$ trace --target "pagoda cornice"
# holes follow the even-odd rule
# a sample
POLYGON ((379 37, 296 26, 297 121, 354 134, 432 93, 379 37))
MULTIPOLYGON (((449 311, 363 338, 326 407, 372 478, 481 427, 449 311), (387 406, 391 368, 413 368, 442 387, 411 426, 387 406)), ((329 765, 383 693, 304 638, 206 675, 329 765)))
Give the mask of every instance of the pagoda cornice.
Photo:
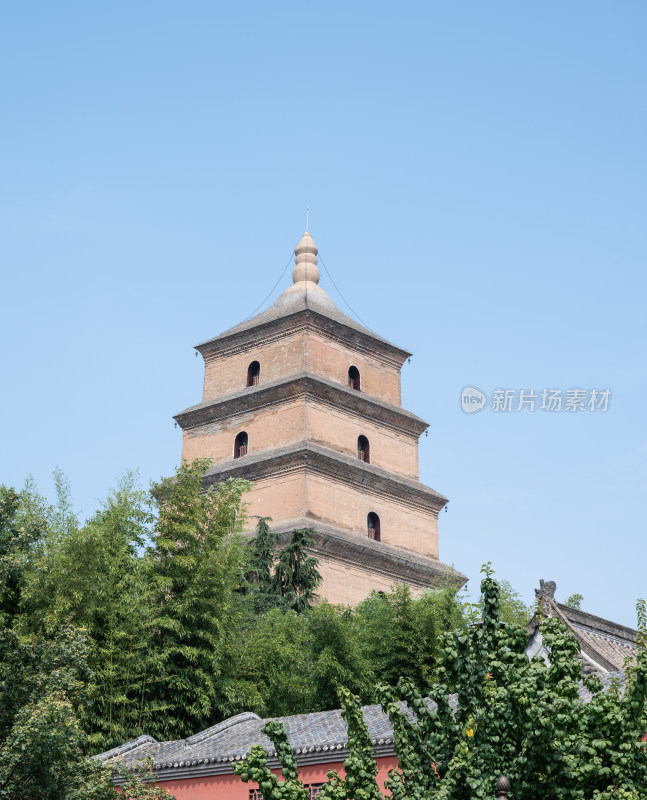
POLYGON ((466 582, 466 577, 459 572, 437 560, 391 546, 384 542, 378 542, 359 535, 355 532, 342 529, 311 517, 298 517, 270 527, 275 533, 288 534, 297 529, 313 528, 315 545, 308 550, 314 555, 338 561, 344 565, 365 568, 367 564, 389 578, 398 583, 407 583, 418 588, 424 588, 446 581, 460 586, 466 582))
POLYGON ((226 396, 198 404, 179 413, 173 417, 184 430, 218 422, 298 398, 318 400, 337 409, 342 409, 360 417, 373 420, 399 432, 418 437, 428 428, 428 423, 408 411, 310 372, 302 372, 290 377, 242 389, 226 396))
POLYGON ((277 477, 305 470, 345 484, 361 491, 375 493, 437 515, 448 501, 446 497, 416 480, 400 476, 327 447, 304 440, 286 446, 249 453, 241 458, 229 458, 211 467, 207 472, 202 483, 205 487, 216 485, 229 478, 241 478, 251 481, 277 477))
POLYGON ((391 365, 399 368, 411 354, 354 322, 336 309, 322 309, 318 304, 308 303, 307 298, 288 310, 272 307, 266 312, 212 339, 195 346, 196 350, 203 356, 206 362, 217 357, 234 354, 283 339, 286 335, 308 330, 323 335, 329 340, 336 341, 391 365))

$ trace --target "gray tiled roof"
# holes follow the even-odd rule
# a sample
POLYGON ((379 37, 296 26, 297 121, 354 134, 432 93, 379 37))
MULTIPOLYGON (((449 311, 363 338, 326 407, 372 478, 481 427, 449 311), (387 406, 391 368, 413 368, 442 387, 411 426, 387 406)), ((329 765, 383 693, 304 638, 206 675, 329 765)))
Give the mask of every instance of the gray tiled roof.
POLYGON ((615 671, 624 669, 627 658, 631 659, 634 655, 636 650, 636 631, 632 629, 574 608, 559 603, 555 603, 570 628, 580 643, 584 652, 599 663, 604 664, 605 668, 615 671))
MULTIPOLYGON (((225 763, 237 760, 246 755, 253 744, 262 744, 271 755, 274 749, 272 743, 261 731, 269 719, 262 719, 253 713, 244 713, 235 716, 196 735, 183 740, 158 743, 151 737, 143 736, 98 756, 102 761, 121 756, 126 763, 134 763, 150 756, 154 757, 156 767, 163 769, 182 764, 187 766, 197 761, 204 763, 225 763)), ((348 730, 339 710, 334 710, 277 718, 286 729, 290 743, 297 755, 313 752, 335 752, 345 750, 348 730)), ((391 744, 392 729, 388 718, 379 705, 363 706, 364 717, 369 729, 371 739, 377 744, 391 744)))
MULTIPOLYGON (((604 691, 606 691, 614 684, 618 684, 624 692, 625 680, 625 673, 621 671, 617 672, 611 672, 597 675, 603 686, 604 691)), ((592 698, 592 693, 581 683, 579 694, 582 701, 586 703, 590 702, 592 698)))
MULTIPOLYGON (((270 767, 277 764, 273 744, 261 731, 268 719, 262 719, 252 713, 242 713, 186 739, 166 742, 157 742, 151 737, 143 736, 95 757, 100 760, 121 759, 131 765, 150 757, 154 760, 154 767, 158 777, 166 779, 173 777, 191 777, 199 775, 231 773, 231 763, 245 757, 253 745, 262 744, 268 752, 270 767)), ((340 761, 346 757, 347 730, 339 709, 277 718, 285 727, 292 748, 300 764, 340 761)), ((379 705, 369 705, 361 708, 377 756, 393 755, 393 730, 388 718, 379 705)), ((606 689, 614 679, 624 680, 623 672, 600 676, 606 689)), ((590 701, 591 693, 582 686, 579 695, 584 702, 590 701)), ((456 697, 452 696, 449 703, 456 709, 456 697)), ((428 706, 433 710, 436 704, 427 699, 428 706)))

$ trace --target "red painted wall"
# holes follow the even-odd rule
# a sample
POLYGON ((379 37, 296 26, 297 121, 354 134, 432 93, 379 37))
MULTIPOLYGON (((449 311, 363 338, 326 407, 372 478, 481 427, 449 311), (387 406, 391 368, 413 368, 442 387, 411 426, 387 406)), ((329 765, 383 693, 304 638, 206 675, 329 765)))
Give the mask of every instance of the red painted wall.
MULTIPOLYGON (((255 783, 243 783, 239 777, 232 775, 213 775, 215 776, 173 780, 169 781, 159 781, 158 785, 165 788, 179 800, 248 800, 250 789, 257 788, 255 783)), ((343 762, 330 762, 313 765, 307 765, 300 768, 300 779, 305 784, 321 783, 327 781, 327 772, 334 769, 344 776, 343 762)), ((378 772, 378 782, 382 790, 389 770, 397 766, 397 759, 393 757, 377 758, 378 772)), ((280 769, 273 772, 280 776, 280 769)))

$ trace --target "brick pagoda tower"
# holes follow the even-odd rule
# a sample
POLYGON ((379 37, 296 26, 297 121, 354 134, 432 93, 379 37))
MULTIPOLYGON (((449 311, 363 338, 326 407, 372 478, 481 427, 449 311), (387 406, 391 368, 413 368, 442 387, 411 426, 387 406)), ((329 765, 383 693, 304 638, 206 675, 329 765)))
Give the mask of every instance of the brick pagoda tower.
POLYGON ((308 527, 316 529, 316 554, 323 579, 319 594, 332 602, 355 604, 373 590, 387 590, 395 582, 405 582, 417 590, 449 578, 461 584, 465 577, 439 562, 438 515, 448 499, 418 481, 418 439, 428 424, 401 407, 401 366, 410 355, 342 314, 318 284, 317 247, 307 231, 296 247, 293 283, 268 310, 196 347, 205 360, 203 401, 174 417, 183 429, 183 460, 207 457, 215 462, 206 477, 207 486, 235 476, 255 482, 247 498, 250 515, 271 516, 273 529, 283 531, 308 527))

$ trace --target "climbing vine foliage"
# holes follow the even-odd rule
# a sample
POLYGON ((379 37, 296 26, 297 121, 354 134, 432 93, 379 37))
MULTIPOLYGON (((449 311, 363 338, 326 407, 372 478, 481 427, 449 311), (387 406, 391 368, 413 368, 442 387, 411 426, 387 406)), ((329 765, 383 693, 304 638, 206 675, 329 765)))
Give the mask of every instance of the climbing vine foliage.
MULTIPOLYGON (((540 630, 551 657, 549 664, 539 657, 529 661, 526 655, 527 633, 525 627, 499 623, 499 586, 487 569, 482 585, 482 618, 467 630, 444 635, 441 677, 424 698, 414 684, 402 679, 395 689, 384 686, 379 689, 380 704, 391 721, 398 768, 390 771, 382 792, 378 784, 376 760, 358 698, 346 690, 340 690, 342 714, 348 728, 348 753, 342 773, 331 772, 319 797, 323 800, 487 800, 494 798, 496 779, 504 773, 512 783, 511 800, 634 800, 647 797, 647 611, 643 600, 638 603, 638 651, 621 674, 605 684, 597 677, 583 677, 577 642, 555 618, 542 621, 540 630)), ((265 748, 256 745, 234 771, 245 781, 257 782, 266 800, 305 800, 306 794, 299 779, 296 762, 283 725, 272 720, 263 730, 274 744, 283 779, 271 772, 265 748)))

